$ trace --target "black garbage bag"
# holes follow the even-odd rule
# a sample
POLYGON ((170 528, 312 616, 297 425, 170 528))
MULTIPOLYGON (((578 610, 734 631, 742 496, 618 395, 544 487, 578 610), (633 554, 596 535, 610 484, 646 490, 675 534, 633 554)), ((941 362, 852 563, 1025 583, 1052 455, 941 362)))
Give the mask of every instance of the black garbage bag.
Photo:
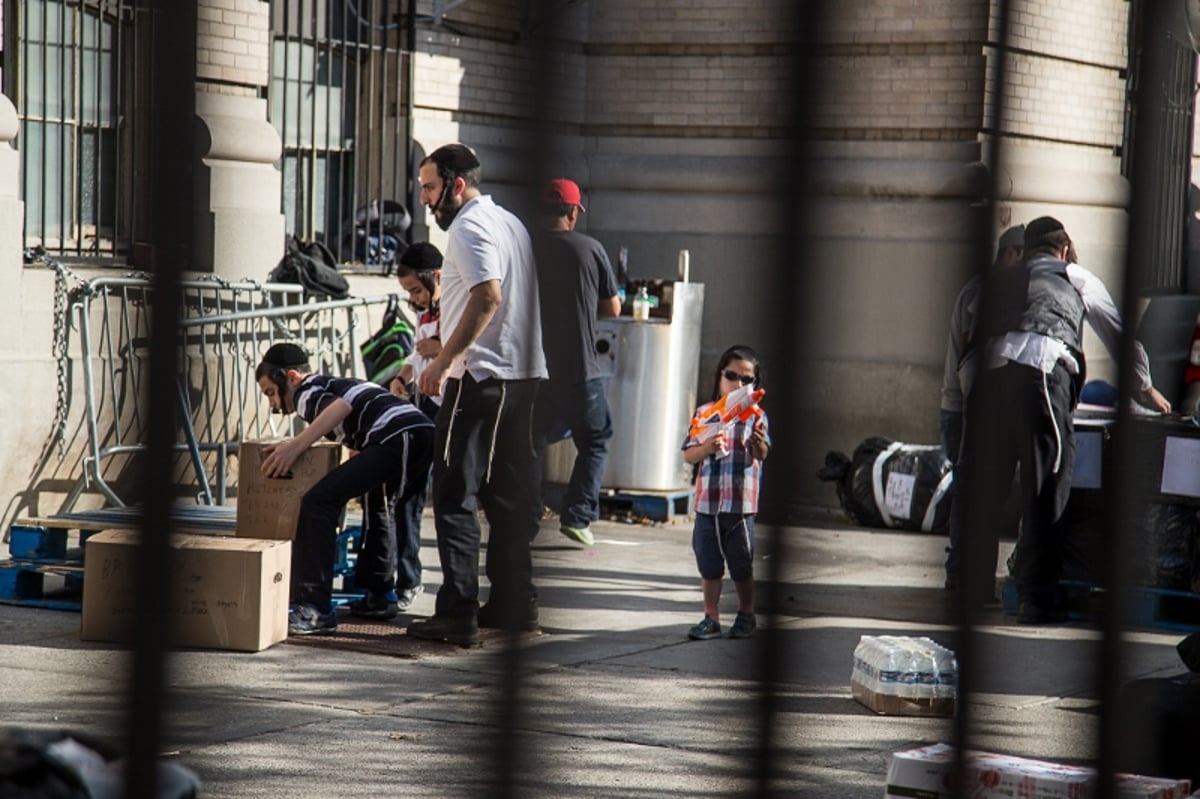
POLYGON ((870 437, 861 442, 851 457, 836 451, 827 452, 825 466, 816 473, 822 481, 833 482, 842 508, 857 523, 864 526, 927 532, 943 532, 949 520, 952 466, 939 445, 906 444, 883 437, 870 437))
MULTIPOLYGON (((15 728, 0 728, 0 797, 7 799, 87 799, 124 795, 125 764, 113 750, 90 736, 62 730, 34 730, 15 728)), ((159 762, 157 766, 157 784, 155 795, 158 799, 192 799, 198 795, 200 781, 191 770, 175 763, 159 762)))
POLYGON ((1197 529, 1197 509, 1183 505, 1149 502, 1142 513, 1136 515, 1134 524, 1135 540, 1139 542, 1142 549, 1137 579, 1140 584, 1158 588, 1191 591, 1193 582, 1193 562, 1197 529))
POLYGON ((1189 672, 1168 677, 1136 679, 1127 683, 1121 688, 1115 710, 1125 733, 1123 746, 1118 749, 1116 767, 1120 771, 1158 777, 1193 780, 1193 785, 1200 781, 1200 759, 1197 755, 1195 732, 1200 726, 1200 674, 1189 672))

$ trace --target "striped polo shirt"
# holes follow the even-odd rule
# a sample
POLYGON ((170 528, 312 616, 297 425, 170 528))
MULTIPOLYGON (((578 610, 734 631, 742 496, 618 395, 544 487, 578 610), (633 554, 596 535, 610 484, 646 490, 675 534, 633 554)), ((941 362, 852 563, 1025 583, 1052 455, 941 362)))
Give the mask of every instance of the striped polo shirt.
POLYGON ((378 384, 355 379, 334 377, 321 374, 309 374, 297 387, 294 398, 296 413, 309 424, 335 399, 340 398, 351 404, 351 412, 332 432, 332 438, 354 450, 388 443, 407 430, 420 427, 433 427, 433 423, 412 404, 400 399, 378 384))

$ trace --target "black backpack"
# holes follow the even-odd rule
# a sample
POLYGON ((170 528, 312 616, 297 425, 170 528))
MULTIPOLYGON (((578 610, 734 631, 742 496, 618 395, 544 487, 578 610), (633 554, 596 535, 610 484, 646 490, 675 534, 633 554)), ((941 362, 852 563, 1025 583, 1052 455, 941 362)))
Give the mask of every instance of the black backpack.
POLYGON ((337 262, 331 251, 319 241, 304 242, 292 236, 287 236, 285 255, 267 277, 269 282, 286 283, 298 283, 304 287, 306 296, 316 296, 343 300, 349 296, 349 282, 338 272, 337 262))

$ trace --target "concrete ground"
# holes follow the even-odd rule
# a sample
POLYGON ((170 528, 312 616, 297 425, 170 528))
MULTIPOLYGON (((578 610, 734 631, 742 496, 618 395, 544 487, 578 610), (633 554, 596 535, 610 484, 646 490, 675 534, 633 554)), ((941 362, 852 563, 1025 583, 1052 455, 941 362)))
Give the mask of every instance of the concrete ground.
MULTIPOLYGON (((534 546, 535 573, 541 593, 544 635, 521 642, 517 703, 504 680, 512 651, 497 640, 471 651, 451 647, 414 660, 284 643, 257 654, 189 650, 172 656, 172 706, 162 752, 200 773, 204 797, 463 797, 483 795, 508 773, 521 797, 683 797, 748 795, 756 788, 749 776, 762 730, 759 679, 767 637, 691 642, 684 631, 702 616, 701 594, 690 549, 690 525, 595 524, 596 545, 576 547, 547 520, 534 546)), ((779 530, 777 546, 760 527, 756 568, 760 577, 781 557, 783 611, 773 624, 772 647, 780 689, 771 702, 778 795, 847 799, 882 797, 890 752, 951 739, 950 720, 877 716, 849 698, 853 648, 862 634, 925 634, 954 647, 940 586, 943 538, 852 528, 831 518, 779 530)), ((1092 689, 1099 633, 1085 624, 1019 628, 999 610, 987 611, 983 633, 989 670, 973 703, 980 726, 976 748, 1036 758, 1086 763, 1093 756, 1097 706, 1092 689)), ((126 703, 123 697, 128 654, 118 646, 79 642, 77 613, 0 605, 0 701, 4 725, 81 730, 119 744, 126 703)), ((1137 631, 1129 636, 1130 676, 1168 675, 1184 670, 1174 648, 1181 635, 1137 631)), ((416 603, 417 614, 431 613, 439 574, 431 519, 425 518, 426 593, 416 603)), ((730 586, 721 607, 727 625, 734 611, 730 586)))

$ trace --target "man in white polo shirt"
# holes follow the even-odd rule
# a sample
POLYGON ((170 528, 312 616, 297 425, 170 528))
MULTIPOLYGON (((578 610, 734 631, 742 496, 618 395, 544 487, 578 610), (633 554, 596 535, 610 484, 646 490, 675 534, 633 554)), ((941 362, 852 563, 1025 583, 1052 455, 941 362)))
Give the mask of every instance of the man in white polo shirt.
POLYGON ((409 635, 468 646, 478 642, 478 625, 523 630, 537 630, 536 594, 531 577, 530 544, 537 527, 531 494, 535 482, 531 430, 533 406, 539 382, 548 377, 542 347, 536 267, 529 234, 517 217, 479 191, 481 165, 473 152, 463 144, 441 146, 420 163, 421 200, 449 236, 443 262, 441 312, 442 350, 419 376, 419 393, 444 397, 435 425, 434 506, 439 554, 444 577, 432 618, 410 623, 409 635), (481 531, 475 511, 482 506, 489 524, 486 570, 492 588, 486 606, 478 606, 478 565, 481 531))

